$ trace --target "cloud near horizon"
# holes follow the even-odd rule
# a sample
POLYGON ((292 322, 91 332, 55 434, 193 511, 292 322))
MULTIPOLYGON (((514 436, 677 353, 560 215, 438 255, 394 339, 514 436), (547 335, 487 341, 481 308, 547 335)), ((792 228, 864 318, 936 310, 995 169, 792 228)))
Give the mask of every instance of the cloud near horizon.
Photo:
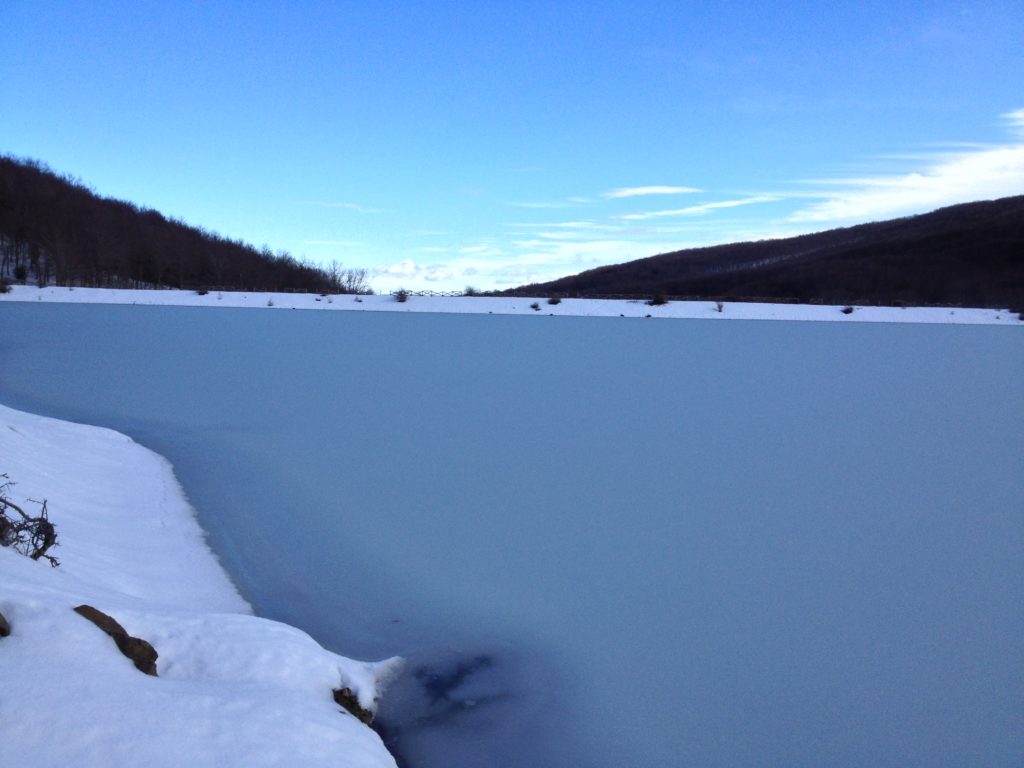
MULTIPOLYGON (((430 264, 419 264, 410 257, 394 264, 377 266, 373 270, 374 277, 403 281, 424 281, 431 283, 454 280, 457 276, 456 271, 451 268, 450 263, 430 264)), ((407 286, 403 283, 401 287, 416 287, 413 285, 407 286)))
MULTIPOLYGON (((1009 136, 1003 144, 956 143, 943 145, 943 151, 905 153, 880 159, 911 165, 911 172, 894 172, 796 182, 785 188, 752 190, 744 196, 671 209, 597 215, 593 212, 574 219, 506 223, 504 235, 446 245, 447 257, 438 246, 422 246, 409 255, 435 253, 434 263, 421 263, 410 257, 372 270, 383 291, 399 287, 460 289, 471 275, 475 286, 486 289, 542 282, 596 267, 676 250, 732 242, 794 236, 824 229, 926 212, 945 205, 1024 194, 1024 108, 1002 114, 1002 123, 1009 136), (724 215, 727 210, 776 202, 768 216, 737 210, 735 216, 724 215)), ((685 194, 680 187, 632 187, 608 190, 601 199, 626 199, 663 194, 685 194)), ((585 198, 565 198, 559 202, 515 204, 520 208, 571 208, 585 198)))
POLYGON ((478 251, 472 246, 456 250, 462 255, 452 259, 430 264, 423 264, 410 257, 392 264, 379 265, 373 269, 374 287, 387 292, 398 288, 455 290, 465 287, 457 282, 474 282, 479 287, 500 289, 549 280, 606 264, 621 262, 675 249, 678 245, 673 242, 632 241, 623 239, 575 241, 556 239, 533 238, 513 241, 510 245, 511 251, 500 251, 494 255, 478 251))

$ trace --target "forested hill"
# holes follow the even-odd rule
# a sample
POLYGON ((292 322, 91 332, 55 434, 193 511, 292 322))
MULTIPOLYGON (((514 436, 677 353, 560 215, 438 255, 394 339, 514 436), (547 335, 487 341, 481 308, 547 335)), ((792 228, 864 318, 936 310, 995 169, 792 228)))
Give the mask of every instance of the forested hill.
POLYGON ((528 285, 511 292, 532 295, 588 295, 636 294, 735 300, 757 299, 866 305, 935 304, 1024 309, 1024 196, 946 207, 927 214, 790 238, 676 251, 621 264, 598 268, 547 283, 528 285))
POLYGON ((202 288, 207 287, 248 290, 331 292, 367 292, 365 270, 343 270, 337 265, 326 270, 300 261, 286 253, 273 254, 163 216, 155 210, 142 209, 128 202, 100 197, 77 180, 56 173, 37 162, 0 155, 0 280, 29 280, 41 285, 52 283, 65 286, 202 288))

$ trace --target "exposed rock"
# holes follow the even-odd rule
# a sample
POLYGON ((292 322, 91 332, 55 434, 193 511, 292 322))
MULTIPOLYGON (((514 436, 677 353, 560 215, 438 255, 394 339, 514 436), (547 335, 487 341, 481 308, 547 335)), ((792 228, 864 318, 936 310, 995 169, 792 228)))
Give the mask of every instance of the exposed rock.
POLYGON ((10 626, 8 622, 1 612, 0 615, 0 637, 7 637, 10 633, 10 626))
POLYGON ((373 721, 373 713, 370 711, 361 707, 356 696, 348 686, 342 688, 333 690, 333 697, 336 703, 337 703, 362 722, 368 725, 373 721))
POLYGON ((119 650, 132 661, 137 669, 148 675, 157 676, 156 662, 158 654, 151 644, 145 640, 128 635, 127 631, 112 617, 89 605, 80 605, 73 610, 90 621, 113 638, 119 650))
POLYGON ((74 608, 75 612, 92 622, 110 636, 123 635, 127 636, 127 631, 112 617, 89 605, 83 605, 74 608))
POLYGON ((128 658, 132 660, 137 669, 148 675, 158 676, 156 662, 158 654, 154 647, 146 640, 131 636, 114 636, 115 642, 122 653, 128 658))

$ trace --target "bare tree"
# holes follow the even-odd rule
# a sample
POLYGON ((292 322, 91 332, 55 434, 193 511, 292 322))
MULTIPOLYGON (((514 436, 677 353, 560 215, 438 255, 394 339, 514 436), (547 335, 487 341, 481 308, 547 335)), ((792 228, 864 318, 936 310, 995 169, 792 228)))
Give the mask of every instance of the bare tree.
POLYGON ((337 260, 333 260, 330 264, 320 270, 330 284, 332 291, 336 293, 349 294, 372 294, 373 292, 368 280, 368 273, 366 269, 346 268, 337 260))

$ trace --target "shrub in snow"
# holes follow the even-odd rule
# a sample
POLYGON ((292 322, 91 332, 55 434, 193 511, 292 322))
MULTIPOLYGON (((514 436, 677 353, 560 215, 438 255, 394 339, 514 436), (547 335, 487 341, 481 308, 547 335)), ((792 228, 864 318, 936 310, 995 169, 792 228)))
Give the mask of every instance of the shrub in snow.
POLYGON ((7 498, 6 492, 12 484, 6 475, 0 475, 0 545, 12 547, 16 551, 34 560, 47 559, 53 567, 59 566, 59 561, 53 556, 46 554, 48 550, 57 544, 57 537, 54 525, 49 521, 46 501, 37 502, 41 507, 39 515, 34 517, 28 514, 20 507, 7 498), (16 517, 7 513, 11 512, 17 513, 16 517))
POLYGON ((663 292, 659 291, 655 292, 647 302, 648 305, 653 306, 659 306, 667 304, 668 300, 663 292))
POLYGON ((538 311, 540 310, 540 306, 538 302, 535 302, 530 305, 530 308, 534 310, 534 311, 538 311))
POLYGON ((550 305, 557 305, 561 303, 561 298, 558 296, 552 296, 548 298, 547 303, 550 305))
POLYGON ((855 309, 851 306, 845 306, 841 311, 843 314, 847 315, 851 314, 854 310, 855 309))
POLYGON ((196 294, 200 296, 204 296, 208 294, 208 290, 203 287, 201 287, 195 290, 196 294))
POLYGON ((409 297, 409 293, 405 288, 400 289, 394 294, 397 301, 403 303, 407 301, 409 297))
POLYGON ((720 313, 722 312, 724 307, 723 302, 719 301, 715 301, 715 311, 719 312, 720 313))

